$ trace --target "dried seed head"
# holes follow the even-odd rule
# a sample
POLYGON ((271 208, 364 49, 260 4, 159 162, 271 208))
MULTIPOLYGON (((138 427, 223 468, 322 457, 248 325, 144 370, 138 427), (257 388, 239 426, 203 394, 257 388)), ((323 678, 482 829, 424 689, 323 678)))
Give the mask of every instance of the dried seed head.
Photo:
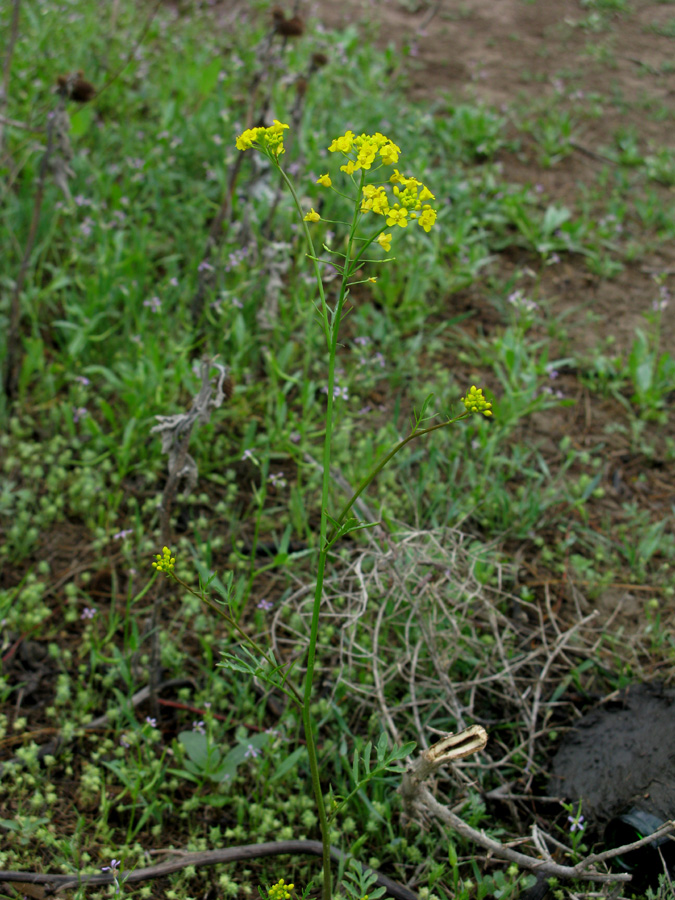
POLYGON ((287 19, 283 11, 280 7, 276 6, 271 11, 275 32, 285 37, 294 37, 301 36, 304 32, 304 22, 298 15, 287 19))
POLYGON ((328 61, 328 56, 321 52, 316 52, 312 54, 311 60, 311 64, 313 69, 317 69, 327 65, 328 61))
POLYGON ((57 92, 59 95, 80 103, 88 102, 93 99, 96 94, 96 89, 91 83, 84 79, 82 70, 78 70, 77 72, 66 75, 61 75, 57 77, 57 92))

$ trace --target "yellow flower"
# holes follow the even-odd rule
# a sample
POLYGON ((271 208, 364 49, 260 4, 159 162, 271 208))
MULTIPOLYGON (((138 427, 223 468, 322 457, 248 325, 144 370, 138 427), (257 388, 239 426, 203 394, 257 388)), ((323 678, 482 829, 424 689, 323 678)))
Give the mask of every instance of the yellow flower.
POLYGON ((389 210, 389 202, 386 193, 383 188, 379 188, 372 201, 372 211, 381 215, 387 215, 389 210))
POLYGON ((283 134, 284 130, 288 129, 289 125, 282 123, 278 120, 274 118, 273 125, 267 128, 259 127, 245 130, 236 140, 236 145, 237 149, 244 151, 250 148, 255 144, 259 145, 257 149, 265 150, 277 157, 284 152, 283 141, 283 134))
POLYGON ((275 119, 273 121, 273 125, 269 127, 266 131, 271 134, 281 134, 284 130, 289 129, 290 125, 282 123, 279 120, 275 119))
POLYGON ((386 222, 388 226, 397 225, 401 227, 406 227, 408 223, 407 220, 408 211, 404 208, 400 208, 397 206, 388 210, 386 222))
POLYGON ((346 173, 351 175, 355 171, 357 167, 353 161, 349 160, 347 164, 340 167, 342 171, 346 172, 346 173))
POLYGON ((482 389, 477 388, 474 384, 465 397, 461 397, 461 401, 464 405, 467 411, 473 413, 481 413, 487 417, 492 416, 491 406, 493 405, 485 399, 482 389))
POLYGON ((171 552, 169 548, 165 546, 161 554, 156 554, 156 561, 152 563, 152 566, 157 569, 158 572, 163 572, 168 575, 173 572, 175 564, 175 557, 171 557, 171 552))
POLYGON ((293 883, 287 885, 282 877, 274 886, 268 888, 268 896, 269 900, 290 900, 291 896, 291 892, 295 886, 293 883))
POLYGON ((385 252, 389 252, 391 248, 391 242, 392 236, 389 232, 389 234, 381 234, 377 237, 377 241, 385 252))
POLYGON ((397 162, 401 151, 399 147, 390 141, 379 150, 383 163, 386 165, 392 165, 397 162))
POLYGON ((236 140, 236 148, 239 150, 244 151, 248 149, 257 141, 259 133, 265 130, 262 128, 252 128, 244 131, 236 140))
POLYGON ((357 168, 370 169, 377 152, 377 145, 372 141, 365 141, 359 149, 357 157, 357 168))
POLYGON ((317 179, 317 183, 323 185, 321 186, 330 187, 332 183, 330 176, 328 174, 324 174, 317 179))
POLYGON ((310 222, 314 223, 320 220, 320 216, 312 207, 309 212, 304 217, 304 221, 310 222))
POLYGON ((351 151, 355 137, 353 132, 349 130, 342 136, 334 140, 328 148, 329 152, 338 152, 347 153, 351 151))
POLYGON ((369 277, 367 280, 368 282, 375 283, 377 282, 377 277, 369 277))
POLYGON ((419 225, 428 233, 436 220, 437 214, 435 210, 428 205, 425 205, 422 212, 419 217, 419 225))

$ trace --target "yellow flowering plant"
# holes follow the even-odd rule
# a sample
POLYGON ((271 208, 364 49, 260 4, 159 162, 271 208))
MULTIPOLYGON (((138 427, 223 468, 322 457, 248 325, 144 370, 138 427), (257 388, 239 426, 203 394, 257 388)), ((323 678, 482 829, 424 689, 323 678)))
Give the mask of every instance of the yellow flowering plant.
MULTIPOLYGON (((332 900, 330 841, 330 823, 338 812, 374 777, 397 769, 397 761, 412 753, 414 743, 388 751, 385 734, 377 745, 377 761, 371 770, 369 749, 366 770, 350 795, 327 810, 319 772, 316 730, 311 711, 320 608, 327 561, 331 547, 348 533, 367 527, 350 514, 357 498, 407 443, 475 414, 492 416, 491 404, 480 389, 473 386, 462 399, 463 409, 458 415, 430 424, 433 417, 427 413, 432 397, 426 398, 419 413, 415 413, 411 432, 366 474, 347 503, 331 515, 331 453, 336 399, 336 354, 344 305, 353 284, 377 282, 374 275, 355 282, 351 280, 364 263, 381 263, 383 259, 366 259, 365 252, 374 244, 387 254, 391 249, 394 229, 416 224, 428 233, 438 220, 432 192, 425 184, 395 168, 403 152, 398 145, 381 133, 356 135, 352 130, 334 139, 327 149, 345 161, 338 167, 349 183, 346 191, 337 190, 331 173, 321 174, 316 183, 347 198, 353 206, 352 216, 344 252, 333 251, 332 265, 342 276, 335 303, 328 304, 310 227, 321 221, 321 215, 312 208, 305 212, 292 182, 280 163, 284 152, 284 132, 290 127, 275 119, 272 126, 247 129, 236 139, 236 147, 243 152, 252 149, 265 155, 279 172, 294 201, 305 235, 309 258, 313 263, 320 301, 318 305, 327 349, 327 374, 320 531, 317 566, 309 641, 302 685, 294 686, 290 672, 276 662, 272 653, 263 651, 222 608, 211 601, 203 590, 198 594, 174 574, 174 559, 166 546, 153 564, 157 572, 173 578, 226 619, 242 638, 242 645, 252 663, 231 655, 230 666, 268 680, 284 693, 300 710, 323 846, 323 900, 332 900)), ((281 881, 270 890, 269 897, 286 898, 293 886, 281 881)))

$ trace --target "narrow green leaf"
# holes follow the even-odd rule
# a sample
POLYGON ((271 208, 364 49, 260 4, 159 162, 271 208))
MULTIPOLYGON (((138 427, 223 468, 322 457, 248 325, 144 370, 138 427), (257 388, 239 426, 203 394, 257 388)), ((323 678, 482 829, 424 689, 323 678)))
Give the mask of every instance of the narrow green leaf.
POLYGON ((366 746, 364 752, 364 764, 366 776, 370 771, 370 762, 372 750, 372 742, 369 741, 366 746))
POLYGON ((301 758, 306 755, 306 747, 300 747, 288 756, 277 768, 273 775, 268 779, 268 783, 271 783, 282 778, 285 775, 294 768, 301 758))

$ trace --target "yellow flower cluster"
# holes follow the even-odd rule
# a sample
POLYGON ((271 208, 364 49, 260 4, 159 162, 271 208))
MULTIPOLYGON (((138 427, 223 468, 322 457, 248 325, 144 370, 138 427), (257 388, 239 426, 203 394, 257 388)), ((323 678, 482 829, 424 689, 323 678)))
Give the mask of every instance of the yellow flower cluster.
POLYGON ((481 413, 486 416, 492 416, 491 403, 487 401, 483 394, 483 390, 472 386, 466 397, 462 397, 461 400, 467 410, 472 413, 481 413))
POLYGON ((255 146, 259 149, 263 150, 276 157, 280 156, 284 152, 283 141, 283 132, 290 127, 274 118, 273 125, 267 128, 263 127, 257 127, 245 130, 236 140, 236 149, 243 151, 255 146))
POLYGON ((277 883, 268 889, 268 896, 269 900, 290 900, 291 895, 290 891, 294 889, 295 885, 293 884, 286 884, 284 879, 280 879, 277 883))
MULTIPOLYGON (((401 174, 398 169, 394 169, 394 174, 389 177, 389 186, 394 196, 389 194, 383 185, 366 184, 363 188, 363 196, 361 204, 361 212, 371 211, 376 214, 385 216, 387 226, 406 227, 409 221, 415 220, 428 233, 436 221, 437 212, 427 201, 435 199, 430 190, 419 180, 401 174)), ((378 168, 385 165, 393 165, 398 162, 400 150, 390 139, 378 132, 373 135, 362 134, 358 137, 351 130, 335 139, 328 148, 330 152, 340 152, 347 157, 347 163, 340 168, 350 175, 359 170, 368 170, 376 162, 378 168)), ((326 176, 320 176, 319 183, 330 186, 330 179, 326 176)), ((391 235, 380 235, 384 240, 390 242, 391 235)), ((378 239, 386 251, 390 248, 378 239)))
POLYGON ((370 169, 377 156, 380 156, 380 164, 393 165, 398 161, 400 150, 390 139, 378 132, 373 135, 362 134, 358 137, 351 131, 347 131, 344 135, 334 140, 328 148, 330 152, 340 152, 348 156, 353 153, 355 157, 340 168, 348 174, 352 174, 360 169, 370 169))
POLYGON ((409 221, 416 219, 425 232, 429 232, 436 220, 436 210, 429 204, 423 201, 436 198, 423 183, 414 178, 403 176, 396 168, 389 180, 393 187, 394 202, 390 205, 390 198, 383 186, 367 185, 363 186, 362 212, 369 211, 385 216, 388 226, 406 227, 409 221))
POLYGON ((167 575, 173 572, 176 560, 171 556, 171 552, 169 548, 165 546, 163 549, 162 554, 156 554, 156 560, 152 564, 153 567, 157 569, 157 571, 166 573, 167 575))

